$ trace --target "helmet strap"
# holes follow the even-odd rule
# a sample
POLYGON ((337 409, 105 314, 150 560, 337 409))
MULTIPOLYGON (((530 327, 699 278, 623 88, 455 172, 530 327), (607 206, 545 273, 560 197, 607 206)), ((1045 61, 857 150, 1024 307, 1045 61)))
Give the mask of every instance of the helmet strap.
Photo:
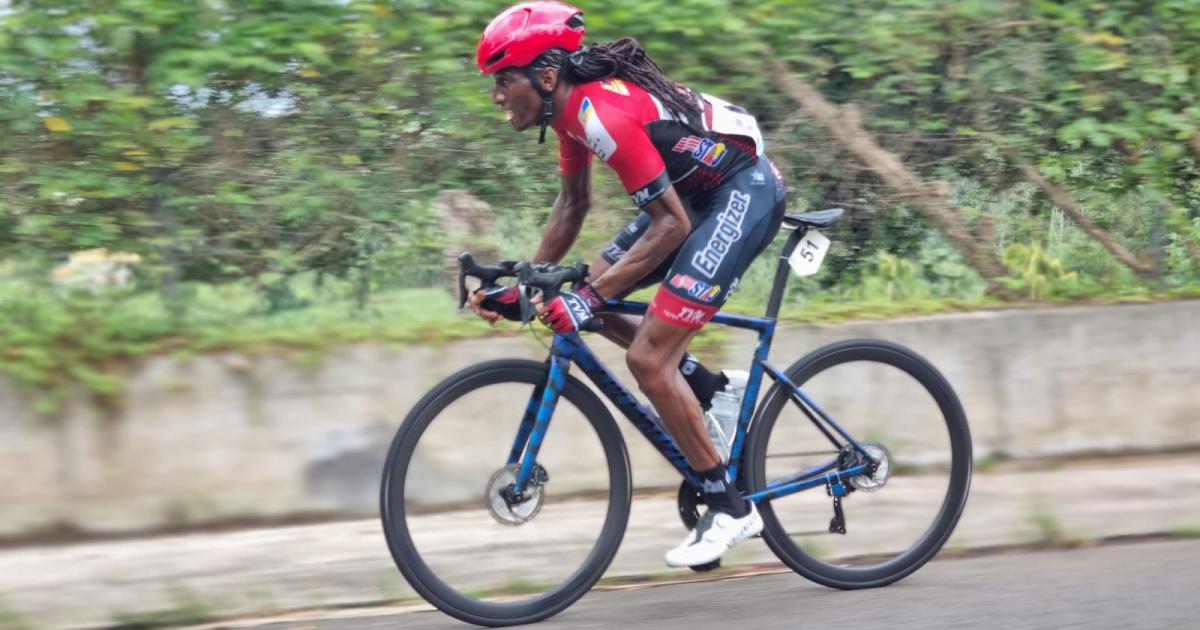
POLYGON ((553 99, 549 96, 543 96, 543 111, 540 123, 539 144, 543 144, 545 141, 546 131, 550 121, 554 114, 553 99))
MULTIPOLYGON (((540 121, 540 130, 538 144, 544 144, 546 135, 547 128, 554 114, 553 92, 557 87, 558 77, 556 74, 556 82, 554 88, 547 90, 542 87, 535 71, 530 67, 526 65, 524 72, 534 88, 542 96, 542 113, 540 121)), ((559 72, 561 75, 561 67, 559 72)))

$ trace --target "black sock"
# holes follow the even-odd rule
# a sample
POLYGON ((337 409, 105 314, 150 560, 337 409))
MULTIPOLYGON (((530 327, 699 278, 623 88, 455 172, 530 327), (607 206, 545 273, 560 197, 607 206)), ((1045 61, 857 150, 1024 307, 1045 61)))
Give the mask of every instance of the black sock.
POLYGON ((733 483, 729 480, 726 468, 722 463, 716 467, 707 471, 698 471, 698 475, 701 479, 703 495, 706 503, 710 508, 727 513, 737 518, 742 518, 750 513, 750 503, 743 499, 733 483))
POLYGON ((698 400, 703 410, 707 411, 711 406, 714 393, 724 388, 729 380, 721 373, 712 373, 703 366, 696 357, 686 352, 679 365, 679 369, 698 400))

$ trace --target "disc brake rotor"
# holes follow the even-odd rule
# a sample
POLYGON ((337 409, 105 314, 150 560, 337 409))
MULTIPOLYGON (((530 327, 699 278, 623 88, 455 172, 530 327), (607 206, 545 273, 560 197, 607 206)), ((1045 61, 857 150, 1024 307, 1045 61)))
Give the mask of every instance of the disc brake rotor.
POLYGON ((484 498, 490 514, 500 524, 508 526, 517 526, 532 520, 540 510, 544 500, 543 486, 532 483, 527 484, 524 500, 511 504, 505 497, 506 491, 515 484, 519 470, 519 464, 511 464, 505 466, 492 475, 485 489, 484 498))
MULTIPOLYGON (((866 492, 873 492, 883 487, 887 482, 890 476, 892 459, 890 452, 880 443, 863 443, 863 449, 878 463, 872 475, 861 475, 853 477, 849 481, 856 489, 866 492)), ((859 453, 858 459, 865 461, 859 453)))

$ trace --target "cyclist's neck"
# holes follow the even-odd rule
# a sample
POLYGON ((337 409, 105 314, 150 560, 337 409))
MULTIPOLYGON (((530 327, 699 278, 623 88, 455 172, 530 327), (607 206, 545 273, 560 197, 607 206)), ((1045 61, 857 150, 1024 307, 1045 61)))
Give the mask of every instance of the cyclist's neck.
POLYGON ((566 109, 571 97, 574 85, 561 80, 559 84, 555 89, 552 95, 554 107, 554 115, 550 122, 557 130, 561 113, 566 109))

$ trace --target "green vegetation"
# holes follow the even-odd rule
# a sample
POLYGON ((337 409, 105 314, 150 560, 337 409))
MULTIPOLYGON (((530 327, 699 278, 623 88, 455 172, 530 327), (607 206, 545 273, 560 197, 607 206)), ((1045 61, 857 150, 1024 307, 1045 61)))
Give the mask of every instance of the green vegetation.
POLYGON ((159 610, 131 613, 116 613, 114 628, 122 630, 147 630, 155 628, 195 625, 214 621, 219 606, 212 602, 203 601, 188 589, 178 586, 173 586, 168 589, 170 603, 168 607, 159 610))
POLYGON ((22 615, 12 608, 0 597, 0 628, 12 630, 35 630, 37 627, 30 622, 22 615))
POLYGON ((1067 533, 1059 517, 1044 500, 1039 500, 1030 506, 1027 516, 1028 522, 1033 527, 1033 537, 1031 541, 1034 545, 1052 547, 1066 544, 1075 538, 1067 533))
MULTIPOLYGON (((51 414, 72 388, 83 387, 106 405, 120 405, 121 370, 145 353, 280 348, 310 354, 346 342, 436 340, 485 333, 489 328, 466 317, 446 320, 454 307, 441 287, 441 252, 448 244, 433 200, 443 189, 466 189, 496 210, 494 245, 503 257, 530 255, 556 192, 555 150, 511 133, 488 98, 489 81, 473 68, 474 43, 498 5, 480 0, 433 4, 414 0, 282 0, 243 2, 152 0, 12 0, 0 22, 0 258, 0 370, 41 391, 39 410, 51 414), (72 253, 93 248, 137 254, 129 281, 116 289, 68 288, 62 283, 83 273, 63 264, 72 253)), ((828 232, 834 243, 822 273, 790 284, 783 317, 812 323, 1007 306, 1015 302, 1141 300, 1200 296, 1200 5, 1191 0, 996 2, 992 0, 870 0, 832 5, 812 0, 593 0, 585 3, 590 42, 634 34, 673 79, 743 104, 757 115, 786 180, 793 212, 842 205, 849 217, 828 232), (777 60, 789 77, 806 81, 837 110, 921 183, 901 192, 810 112, 801 109, 778 75, 777 60), (949 235, 932 206, 961 222, 967 234, 949 235)), ((595 168, 594 213, 568 259, 588 259, 634 212, 611 173, 595 168)), ((760 313, 774 270, 766 255, 745 276, 730 309, 760 313)))
POLYGON ((1168 534, 1179 537, 1194 538, 1200 538, 1200 523, 1188 523, 1175 526, 1168 529, 1168 534))

